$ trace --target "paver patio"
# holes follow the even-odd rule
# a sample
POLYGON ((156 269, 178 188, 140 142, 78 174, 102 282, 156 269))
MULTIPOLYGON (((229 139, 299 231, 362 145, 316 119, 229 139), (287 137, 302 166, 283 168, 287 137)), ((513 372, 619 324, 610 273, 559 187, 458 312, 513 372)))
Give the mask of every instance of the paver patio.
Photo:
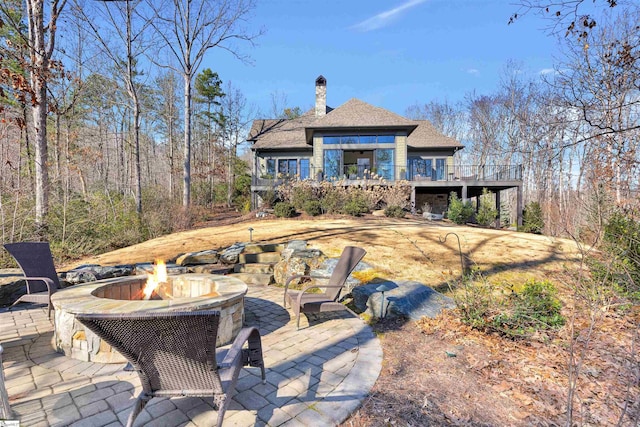
MULTIPOLYGON (((244 368, 237 383, 236 391, 225 417, 224 426, 332 426, 344 421, 361 403, 373 386, 381 370, 382 352, 380 344, 370 328, 358 318, 346 312, 340 312, 302 318, 300 330, 296 330, 295 319, 290 311, 282 307, 282 289, 250 287, 245 302, 246 324, 259 327, 262 337, 267 377, 267 383, 262 385, 257 368, 244 368)), ((45 308, 24 304, 11 311, 0 309, 0 342, 4 348, 3 360, 6 385, 15 419, 19 419, 22 426, 124 426, 141 386, 137 374, 123 370, 124 364, 110 365, 78 361, 55 352, 51 344, 53 324, 47 317, 45 308)), ((154 398, 136 420, 136 426, 208 426, 214 423, 213 410, 209 401, 201 398, 154 398)))

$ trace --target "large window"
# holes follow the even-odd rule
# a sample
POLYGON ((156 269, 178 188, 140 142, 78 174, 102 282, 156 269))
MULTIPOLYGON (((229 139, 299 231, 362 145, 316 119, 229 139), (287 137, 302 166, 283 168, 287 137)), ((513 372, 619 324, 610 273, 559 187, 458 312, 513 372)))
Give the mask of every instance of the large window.
POLYGON ((278 159, 278 174, 281 176, 295 176, 297 173, 297 159, 278 159))
POLYGON ((276 175, 276 164, 275 159, 267 159, 266 162, 266 173, 270 178, 274 178, 276 175))
POLYGON ((440 159, 436 159, 436 180, 444 180, 445 178, 445 173, 446 159, 438 158, 440 159))
POLYGON ((323 136, 323 144, 327 145, 336 144, 391 144, 395 143, 395 135, 334 135, 330 136, 323 136))
POLYGON ((309 159, 300 159, 300 179, 308 179, 310 175, 310 163, 309 159))
POLYGON ((375 151, 375 166, 377 170, 377 174, 381 177, 387 180, 394 180, 394 173, 393 169, 394 163, 394 149, 379 149, 375 151))
POLYGON ((438 180, 446 180, 446 158, 434 158, 436 159, 428 158, 424 159, 424 158, 415 157, 409 159, 409 178, 413 180, 425 179, 438 180))
POLYGON ((324 157, 323 161, 324 175, 325 179, 336 178, 341 177, 342 163, 342 150, 324 150, 324 157))

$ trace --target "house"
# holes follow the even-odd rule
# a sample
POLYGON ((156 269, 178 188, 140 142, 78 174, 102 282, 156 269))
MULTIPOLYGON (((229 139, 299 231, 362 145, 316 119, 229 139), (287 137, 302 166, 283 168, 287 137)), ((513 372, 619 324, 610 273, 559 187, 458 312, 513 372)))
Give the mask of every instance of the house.
POLYGON ((440 133, 427 120, 411 120, 357 99, 351 99, 337 108, 327 106, 327 81, 322 75, 315 80, 315 108, 297 118, 285 119, 262 119, 254 121, 247 140, 252 143, 252 200, 254 207, 260 206, 260 195, 291 177, 315 180, 332 180, 338 185, 361 185, 364 180, 376 175, 388 183, 406 179, 411 185, 411 203, 414 208, 421 208, 427 202, 435 213, 446 212, 449 192, 455 191, 463 199, 478 197, 484 187, 496 194, 496 205, 500 207, 500 191, 512 188, 517 189, 517 219, 521 223, 522 199, 522 168, 518 165, 460 165, 456 163, 456 152, 464 148, 459 142, 440 133))

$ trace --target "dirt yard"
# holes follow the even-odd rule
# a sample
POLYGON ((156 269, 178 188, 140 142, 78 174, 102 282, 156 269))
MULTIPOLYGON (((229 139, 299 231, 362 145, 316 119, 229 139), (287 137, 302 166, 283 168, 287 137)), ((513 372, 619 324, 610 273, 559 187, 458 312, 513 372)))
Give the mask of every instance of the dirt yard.
MULTIPOLYGON (((460 322, 453 311, 437 319, 414 322, 391 320, 372 325, 382 342, 384 353, 383 369, 371 395, 360 409, 342 426, 438 426, 445 425, 496 426, 565 425, 570 348, 568 336, 588 330, 586 320, 578 317, 560 331, 525 341, 515 341, 475 331, 460 322)), ((174 234, 82 261, 107 265, 148 261, 158 258, 169 260, 184 252, 225 247, 235 242, 248 241, 251 226, 254 241, 283 243, 295 239, 306 239, 311 247, 320 249, 330 256, 338 256, 344 245, 359 245, 367 250, 365 261, 374 266, 378 277, 417 280, 446 293, 448 279, 460 273, 460 260, 456 236, 449 235, 445 243, 440 243, 450 232, 459 236, 466 263, 480 268, 491 283, 522 284, 529 278, 550 279, 562 292, 566 316, 571 316, 571 294, 565 283, 566 271, 577 266, 579 255, 572 241, 509 231, 491 230, 406 219, 398 220, 369 216, 361 219, 336 218, 332 219, 247 220, 174 234)), ((623 411, 637 419, 637 380, 638 365, 633 344, 637 331, 638 312, 632 309, 621 315, 614 311, 603 313, 584 348, 586 356, 576 396, 577 425, 615 425, 623 411)))

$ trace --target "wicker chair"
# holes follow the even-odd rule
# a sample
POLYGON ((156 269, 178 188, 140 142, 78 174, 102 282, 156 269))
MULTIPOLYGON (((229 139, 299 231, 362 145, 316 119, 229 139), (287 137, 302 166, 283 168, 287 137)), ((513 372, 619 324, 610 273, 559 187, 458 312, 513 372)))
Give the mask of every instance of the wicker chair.
POLYGON ((213 397, 213 403, 217 410, 217 426, 220 427, 242 366, 260 367, 263 383, 265 376, 260 334, 256 328, 243 328, 220 363, 216 359, 216 355, 223 356, 222 352, 217 353, 215 347, 220 315, 220 311, 197 311, 190 312, 107 314, 84 314, 75 316, 78 320, 127 358, 139 375, 143 388, 128 419, 127 426, 132 426, 136 418, 151 398, 165 396, 184 396, 213 397), (248 349, 243 348, 244 342, 248 342, 248 349))
POLYGON ((290 283, 294 280, 302 278, 323 278, 327 279, 327 277, 308 275, 295 275, 288 278, 285 284, 284 299, 284 306, 287 307, 287 301, 289 302, 296 316, 297 322, 296 326, 299 330, 300 316, 301 313, 316 313, 343 310, 348 309, 339 300, 341 291, 345 284, 348 277, 367 252, 362 248, 351 246, 347 246, 343 251, 337 264, 326 285, 311 285, 304 287, 301 291, 289 290, 290 283), (321 293, 310 293, 310 289, 326 289, 321 293))
POLYGON ((47 304, 48 308, 48 316, 51 317, 52 306, 51 303, 51 295, 59 289, 60 285, 51 254, 50 247, 48 242, 19 242, 21 243, 4 244, 5 249, 14 257, 25 274, 27 294, 23 295, 11 305, 10 309, 20 302, 28 302, 40 304, 47 304))

